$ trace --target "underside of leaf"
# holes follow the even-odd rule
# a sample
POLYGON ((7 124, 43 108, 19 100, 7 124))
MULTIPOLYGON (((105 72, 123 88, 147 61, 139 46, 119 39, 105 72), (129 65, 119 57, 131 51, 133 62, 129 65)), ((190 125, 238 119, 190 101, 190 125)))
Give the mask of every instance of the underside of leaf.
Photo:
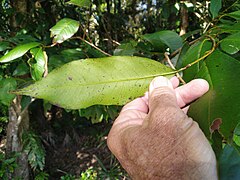
POLYGON ((155 76, 165 75, 171 77, 172 69, 158 62, 146 58, 113 56, 113 57, 93 59, 81 60, 74 61, 52 71, 47 77, 36 83, 20 90, 15 93, 17 94, 28 95, 33 97, 45 99, 55 105, 69 109, 76 109, 85 108, 96 104, 107 105, 122 105, 134 98, 141 96, 147 91, 150 82, 155 76))

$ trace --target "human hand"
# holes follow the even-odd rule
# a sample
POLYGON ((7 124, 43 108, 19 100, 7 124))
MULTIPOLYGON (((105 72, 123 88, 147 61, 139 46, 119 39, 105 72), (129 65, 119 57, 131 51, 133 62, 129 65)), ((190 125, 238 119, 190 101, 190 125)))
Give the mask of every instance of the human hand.
POLYGON ((217 179, 216 160, 215 155, 208 141, 199 127, 198 124, 186 115, 188 107, 184 107, 208 91, 209 87, 207 81, 200 79, 194 80, 178 88, 179 82, 175 76, 171 81, 164 77, 157 77, 150 84, 148 95, 136 99, 124 106, 120 114, 114 123, 108 137, 108 144, 109 148, 119 161, 123 167, 128 173, 132 179, 142 180, 169 179, 199 179, 209 179, 213 180, 217 179))

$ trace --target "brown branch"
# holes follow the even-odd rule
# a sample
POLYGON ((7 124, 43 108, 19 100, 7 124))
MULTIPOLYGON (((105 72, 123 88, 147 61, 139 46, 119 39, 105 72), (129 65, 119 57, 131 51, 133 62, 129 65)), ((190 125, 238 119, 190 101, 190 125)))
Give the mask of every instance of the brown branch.
POLYGON ((70 38, 72 39, 79 39, 86 43, 97 50, 104 54, 108 56, 112 56, 112 55, 102 50, 96 46, 92 43, 86 40, 79 36, 75 37, 70 38))
MULTIPOLYGON (((167 52, 164 53, 165 58, 170 66, 173 70, 177 70, 176 69, 172 63, 169 57, 167 52)), ((178 72, 177 71, 176 75, 179 80, 184 84, 186 84, 186 83, 182 78, 178 72)))

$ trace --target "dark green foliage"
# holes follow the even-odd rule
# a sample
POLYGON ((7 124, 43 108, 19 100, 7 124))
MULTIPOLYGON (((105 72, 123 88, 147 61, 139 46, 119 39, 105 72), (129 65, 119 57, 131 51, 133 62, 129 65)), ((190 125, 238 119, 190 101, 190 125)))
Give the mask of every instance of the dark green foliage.
MULTIPOLYGON (((192 66, 183 71, 183 79, 187 82, 195 78, 205 78, 210 84, 210 91, 204 96, 192 104, 189 114, 199 123, 201 128, 212 143, 214 149, 219 159, 221 179, 239 179, 239 174, 237 168, 239 168, 239 126, 240 118, 239 110, 240 84, 239 80, 240 40, 240 3, 235 0, 211 0, 209 5, 207 1, 200 0, 191 2, 174 0, 154 1, 138 0, 130 1, 84 0, 78 1, 72 0, 68 2, 62 1, 24 1, 28 3, 20 7, 19 1, 2 0, 0 7, 0 105, 1 109, 0 132, 5 133, 7 118, 7 110, 15 96, 8 93, 19 88, 25 87, 35 81, 39 81, 51 71, 77 59, 96 58, 104 57, 113 55, 118 56, 136 56, 149 58, 167 64, 163 57, 165 52, 171 53, 169 56, 177 69, 183 68, 196 61, 192 66), (181 36, 177 35, 183 28, 183 21, 187 19, 187 34, 181 36), (212 122, 221 119, 222 123, 215 129, 211 129, 212 122), (187 17, 182 13, 187 11, 187 17)), ((45 159, 45 152, 42 146, 40 137, 30 131, 23 134, 23 146, 28 155, 29 164, 34 171, 35 179, 48 179, 48 174, 44 172, 45 159)), ((79 120, 84 117, 95 123, 114 119, 119 111, 120 107, 95 105, 88 108, 69 112, 71 120, 66 119, 57 125, 65 127, 67 132, 76 124, 75 119, 79 120)), ((103 179, 110 178, 120 178, 119 167, 106 168, 100 160, 98 162, 101 166, 102 172, 95 174, 95 170, 90 169, 82 173, 82 179, 92 178, 97 176, 103 179)), ((1 164, 0 176, 5 177, 3 170, 12 171, 15 167, 15 160, 10 158, 5 160, 1 156, 1 164)), ((45 114, 53 114, 54 108, 59 113, 62 109, 51 105, 44 101, 45 114)), ((81 74, 84 70, 80 67, 76 71, 80 77, 96 78, 94 74, 87 73, 81 74)), ((22 110, 31 102, 30 97, 23 96, 21 100, 22 110)), ((67 174, 60 179, 75 179, 74 175, 67 174)), ((39 125, 30 119, 30 125, 34 127, 39 125)), ((59 81, 60 77, 54 77, 52 84, 59 81)), ((40 103, 34 108, 42 110, 42 104, 40 103)), ((75 98, 71 101, 79 101, 75 98)), ((140 92, 140 88, 135 90, 140 92)))
POLYGON ((31 167, 34 171, 41 171, 44 169, 45 161, 45 150, 43 147, 39 135, 38 137, 35 133, 28 131, 30 132, 24 132, 23 137, 22 135, 23 144, 23 148, 26 153, 27 153, 28 157, 28 161, 31 167))

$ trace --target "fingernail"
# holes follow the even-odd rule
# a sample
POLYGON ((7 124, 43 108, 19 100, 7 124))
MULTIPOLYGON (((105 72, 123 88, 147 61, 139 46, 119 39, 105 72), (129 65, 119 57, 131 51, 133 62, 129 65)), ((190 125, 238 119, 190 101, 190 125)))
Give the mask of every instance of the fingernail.
POLYGON ((155 78, 152 83, 153 87, 156 88, 164 86, 168 86, 171 87, 171 82, 166 78, 161 76, 156 78, 155 78))

